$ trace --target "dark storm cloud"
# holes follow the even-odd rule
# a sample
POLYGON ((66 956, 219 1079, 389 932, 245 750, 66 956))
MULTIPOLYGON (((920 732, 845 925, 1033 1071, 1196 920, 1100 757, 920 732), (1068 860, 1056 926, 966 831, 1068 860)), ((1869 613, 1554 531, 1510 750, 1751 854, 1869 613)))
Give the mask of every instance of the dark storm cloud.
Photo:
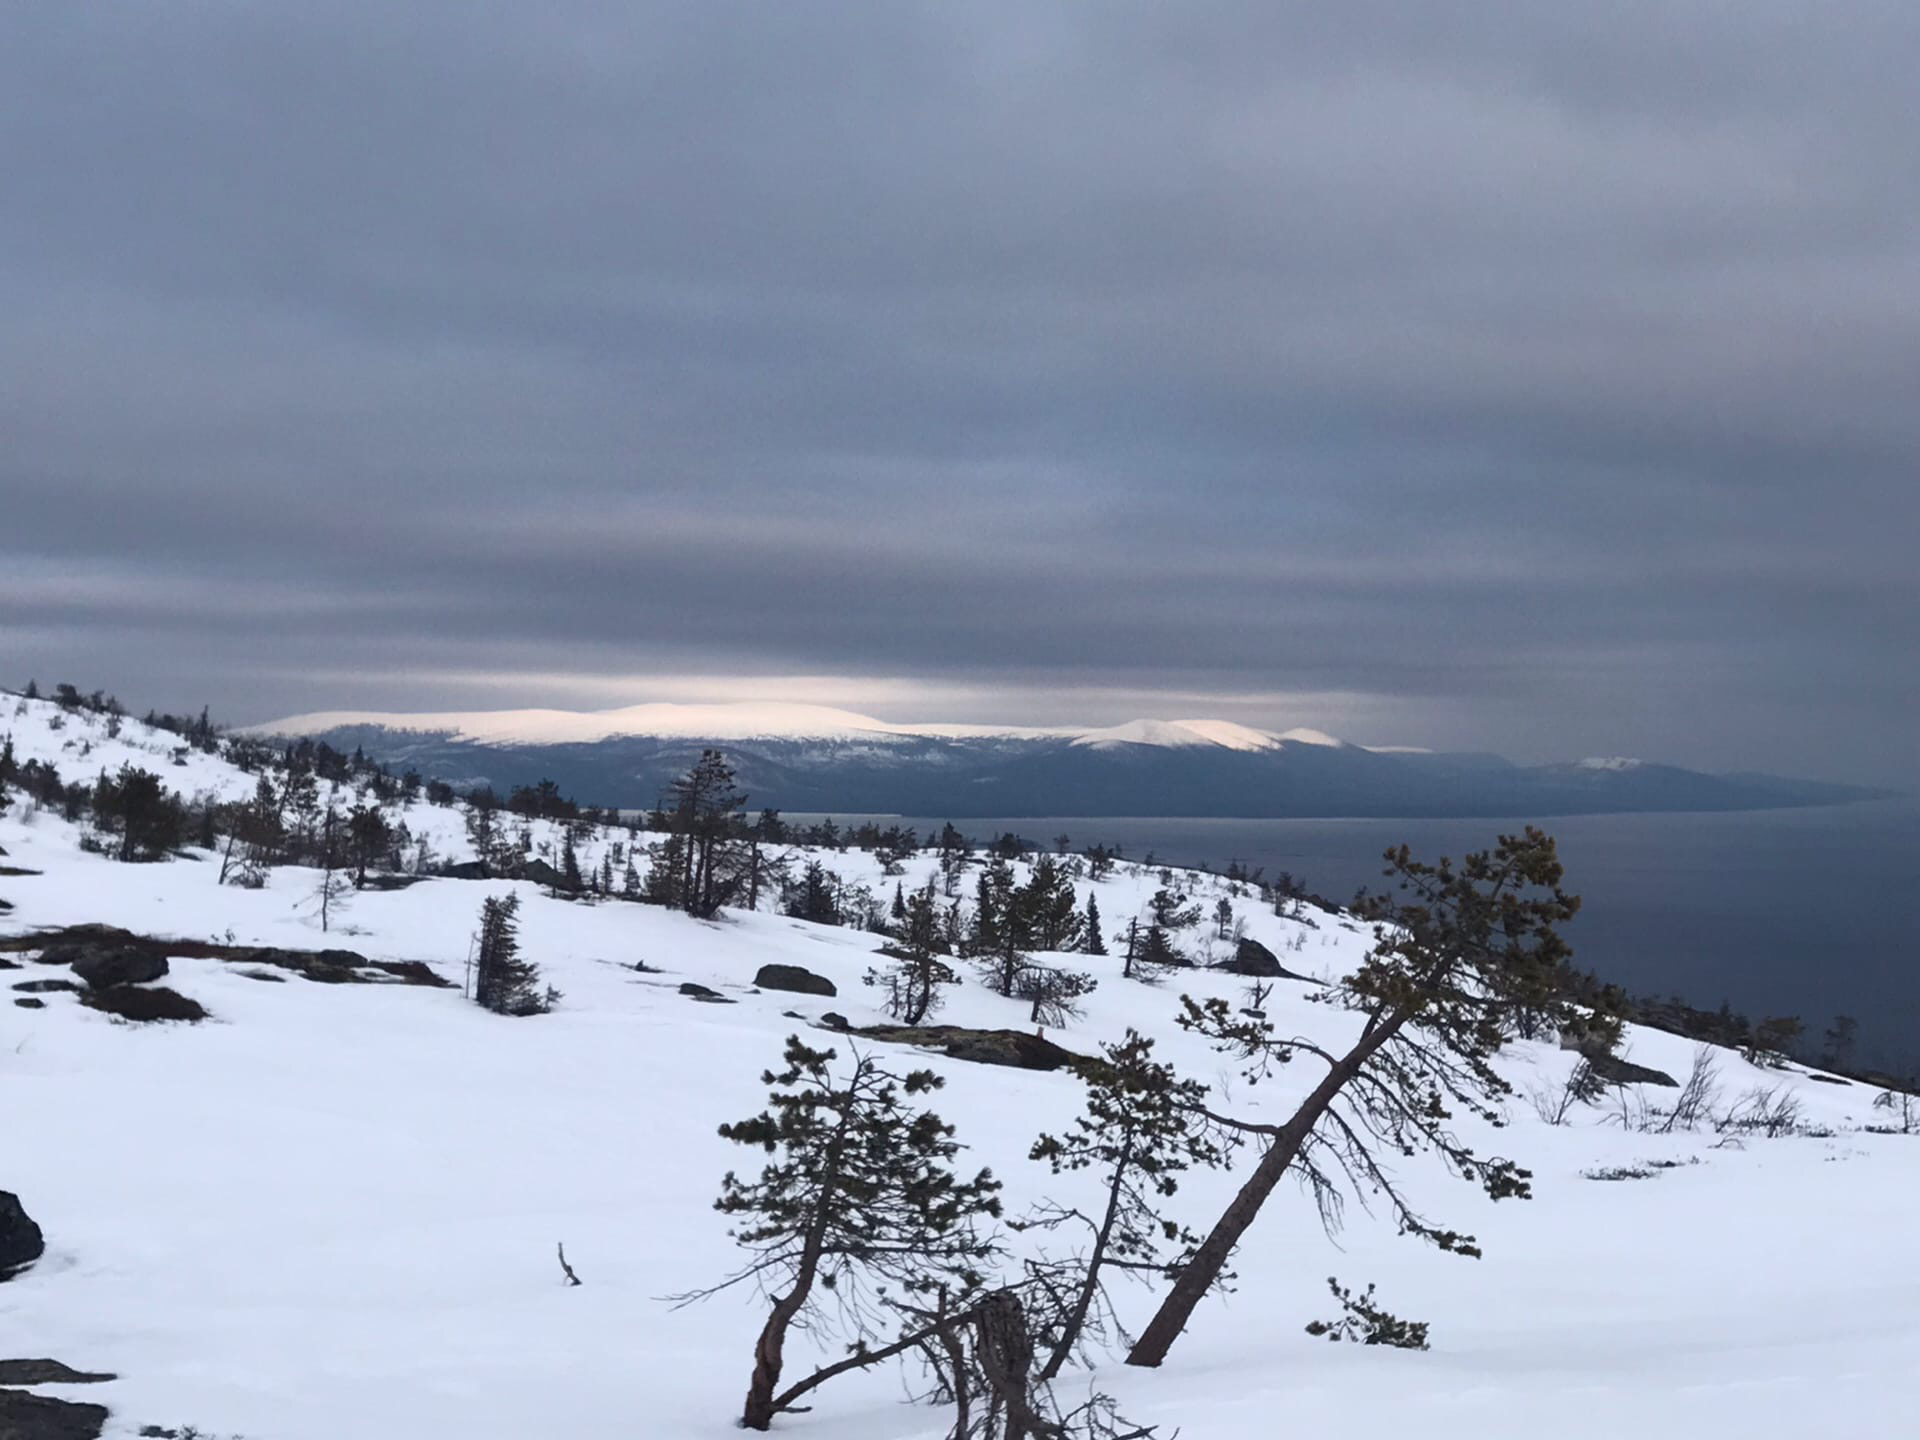
POLYGON ((1920 15, 1904 4, 1794 5, 688 6, 402 4, 16 7, 0 20, 0 489, 0 654, 16 669, 251 718, 312 706, 580 703, 791 686, 902 718, 1115 720, 1137 711, 1195 713, 1545 755, 1628 748, 1685 761, 1913 779, 1920 593, 1909 557, 1920 526, 1920 168, 1911 157, 1920 15))

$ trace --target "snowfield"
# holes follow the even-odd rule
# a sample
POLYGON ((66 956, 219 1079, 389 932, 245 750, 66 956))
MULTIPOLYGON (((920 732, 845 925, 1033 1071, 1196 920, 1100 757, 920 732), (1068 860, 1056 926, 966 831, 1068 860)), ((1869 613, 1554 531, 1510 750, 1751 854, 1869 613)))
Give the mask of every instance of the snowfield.
MULTIPOLYGON (((679 1440, 731 1436, 763 1307, 745 1288, 678 1310, 662 1298, 720 1280, 737 1258, 712 1204, 722 1172, 760 1163, 714 1131, 764 1105, 761 1077, 791 1032, 845 1051, 849 1040, 810 1027, 829 1009, 859 1025, 882 1018, 862 977, 882 936, 736 910, 709 924, 645 905, 559 901, 531 884, 441 879, 355 896, 324 937, 306 902, 315 874, 283 868, 258 892, 218 886, 213 856, 125 866, 81 850, 82 830, 15 797, 0 819, 1 864, 39 873, 0 878, 0 934, 89 921, 184 939, 355 949, 377 959, 423 960, 459 983, 483 896, 519 892, 523 949, 565 995, 554 1014, 515 1020, 484 1013, 454 989, 258 981, 223 961, 175 959, 168 982, 213 1013, 205 1024, 125 1025, 52 993, 41 1011, 0 1004, 0 1189, 15 1191, 48 1234, 47 1257, 0 1290, 0 1356, 51 1356, 118 1381, 42 1392, 110 1404, 114 1436, 156 1423, 257 1440, 679 1440), (767 962, 801 964, 839 986, 833 999, 752 989, 767 962), (676 993, 692 980, 738 1002, 701 1005, 676 993), (585 1285, 564 1288, 553 1249, 562 1240, 585 1285)), ((1825 1135, 1727 1141, 1713 1132, 1640 1135, 1610 1121, 1612 1100, 1549 1126, 1524 1097, 1567 1076, 1574 1057, 1548 1045, 1515 1044, 1502 1062, 1521 1089, 1501 1131, 1463 1123, 1463 1135, 1534 1170, 1535 1199, 1493 1204, 1422 1156, 1395 1165, 1422 1210, 1479 1236, 1484 1260, 1433 1252, 1355 1205, 1331 1243, 1306 1196, 1281 1188, 1237 1255, 1238 1291, 1207 1303, 1160 1371, 1106 1364, 1097 1377, 1131 1418, 1192 1440, 1333 1434, 1499 1440, 1912 1435, 1920 1408, 1920 1136, 1868 1133, 1876 1091, 1718 1057, 1723 1108, 1756 1084, 1785 1084, 1825 1135), (1430 1353, 1326 1344, 1302 1328, 1335 1312, 1328 1275, 1433 1328, 1430 1353), (1638 1180, 1589 1180, 1585 1170, 1675 1162, 1638 1180)), ((1038 1131, 1065 1127, 1082 1107, 1080 1081, 876 1045, 896 1067, 927 1065, 947 1078, 933 1104, 1004 1181, 1010 1214, 1044 1196, 1085 1200, 1091 1180, 1052 1176, 1025 1156, 1038 1131)), ((1135 1026, 1244 1113, 1284 1114, 1319 1074, 1306 1058, 1256 1089, 1171 1022, 1180 994, 1243 996, 1245 981, 1197 972, 1155 988, 1120 979, 1118 959, 1075 957, 1101 978, 1083 1021, 1049 1036, 1085 1052, 1135 1026)), ((185 791, 248 794, 253 778, 127 722, 121 733, 6 698, 0 732, 77 780, 133 759, 185 791)), ((899 1373, 887 1368, 830 1385, 774 1433, 828 1440, 938 1440, 945 1412, 906 1401, 899 1373)), ((1333 914, 1282 920, 1254 896, 1233 900, 1237 917, 1291 969, 1330 976, 1358 961, 1370 937, 1333 914)), ((1281 980, 1267 1006, 1279 1027, 1334 1045, 1357 1023, 1281 980)), ((950 992, 941 1022, 1027 1028, 1026 1007, 969 982, 950 992)), ((1167 1208, 1204 1231, 1252 1161, 1227 1174, 1195 1174, 1167 1208)), ((1109 932, 1140 911, 1157 878, 1123 868, 1096 888, 1109 932)), ((445 857, 467 854, 460 812, 416 803, 404 818, 445 857)), ((1679 1036, 1635 1029, 1626 1053, 1684 1079, 1695 1047, 1679 1036)), ((870 855, 826 854, 836 871, 892 888, 870 855)), ((1154 1289, 1119 1287, 1116 1295, 1135 1326, 1151 1313, 1154 1289)), ((0 990, 66 973, 29 964, 0 972, 0 990)), ((1225 882, 1195 877, 1209 909, 1225 882)), ((934 862, 908 861, 909 890, 934 862)))

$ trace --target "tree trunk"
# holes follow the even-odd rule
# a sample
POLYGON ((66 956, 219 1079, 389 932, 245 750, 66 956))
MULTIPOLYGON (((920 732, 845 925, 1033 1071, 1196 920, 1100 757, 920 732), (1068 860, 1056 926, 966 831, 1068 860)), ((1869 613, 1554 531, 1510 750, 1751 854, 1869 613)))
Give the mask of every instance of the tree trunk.
POLYGON ((811 1280, 810 1274, 778 1299, 756 1343, 749 1390, 744 1403, 742 1423, 745 1428, 760 1431, 767 1431, 776 1412, 775 1392, 783 1367, 784 1339, 792 1321, 804 1304, 811 1280))
POLYGON ((1061 1331, 1060 1338, 1037 1378, 1043 1384, 1052 1381, 1065 1365, 1084 1326, 1100 1287, 1100 1274, 1120 1211, 1122 1191, 1132 1154, 1132 1144, 1130 1139, 1117 1162, 1111 1179, 1107 1206, 1092 1249, 1088 1256, 1085 1276, 1073 1309, 1061 1331))
POLYGON ((1404 1024, 1407 1015, 1398 1013, 1362 1039, 1333 1067, 1290 1119, 1276 1133, 1269 1149, 1188 1263, 1126 1358, 1129 1365, 1157 1368, 1184 1329, 1195 1309, 1217 1280, 1238 1243, 1341 1090, 1404 1024))

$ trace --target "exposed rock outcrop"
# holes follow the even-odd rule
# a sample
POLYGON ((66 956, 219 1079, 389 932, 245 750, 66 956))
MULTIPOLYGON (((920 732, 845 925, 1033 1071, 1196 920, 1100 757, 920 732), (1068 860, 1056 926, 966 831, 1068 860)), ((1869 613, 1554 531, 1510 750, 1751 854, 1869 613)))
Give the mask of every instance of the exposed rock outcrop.
POLYGON ((41 1257, 45 1250, 44 1236, 39 1226, 28 1214, 17 1196, 10 1192, 0 1191, 0 1282, 9 1279, 41 1257))
POLYGON ((755 976, 755 983, 759 988, 831 997, 837 996, 837 989, 831 981, 800 966, 784 964, 768 964, 762 966, 755 976))

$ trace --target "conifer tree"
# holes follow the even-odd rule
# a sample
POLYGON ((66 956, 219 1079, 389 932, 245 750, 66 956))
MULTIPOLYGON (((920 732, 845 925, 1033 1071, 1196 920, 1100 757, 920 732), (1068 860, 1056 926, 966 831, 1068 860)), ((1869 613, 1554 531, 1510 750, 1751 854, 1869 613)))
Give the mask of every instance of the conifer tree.
POLYGON ((999 1184, 986 1169, 964 1181, 954 1174, 954 1128, 912 1102, 942 1086, 940 1077, 924 1069, 896 1076, 867 1055, 855 1053, 849 1073, 834 1072, 835 1051, 810 1049, 796 1035, 787 1040, 784 1069, 762 1076, 771 1090, 769 1110, 719 1129, 722 1137, 775 1156, 752 1181, 727 1173, 716 1208, 738 1222, 731 1235, 750 1257, 740 1270, 695 1299, 747 1282, 771 1296, 771 1309, 756 1341, 741 1424, 762 1432, 811 1385, 781 1387, 787 1335, 794 1326, 846 1333, 857 1354, 879 1328, 883 1289, 905 1295, 972 1294, 998 1246, 982 1225, 1000 1213, 999 1184))
POLYGON ((1029 963, 1020 970, 1016 985, 1016 995, 1030 1001, 1029 1021, 1037 1025, 1062 1026, 1082 1016, 1083 1010, 1079 1002, 1097 987, 1097 980, 1091 974, 1029 963))
POLYGON ((1005 929, 1010 922, 1015 886, 1011 867, 1003 857, 993 856, 977 877, 969 950, 973 956, 993 956, 1002 948, 1005 929))
POLYGON ((538 966, 521 955, 517 930, 518 894, 484 898, 475 946, 474 979, 474 999, 484 1008, 501 1015, 526 1016, 547 1012, 559 997, 556 991, 542 984, 538 966))
POLYGON ((342 855, 341 832, 343 828, 339 814, 330 799, 325 808, 317 833, 319 880, 311 896, 311 902, 321 922, 323 933, 329 932, 332 916, 347 904, 353 887, 339 869, 342 855))
POLYGON ((697 918, 711 918, 736 895, 746 875, 747 829, 743 809, 747 796, 736 788, 734 771, 720 751, 707 748, 694 768, 672 785, 665 817, 671 838, 682 843, 663 852, 663 883, 672 896, 670 903, 697 918))
POLYGON ((186 815, 177 797, 167 790, 158 775, 128 763, 112 776, 101 775, 95 785, 92 798, 93 816, 102 829, 118 836, 117 858, 125 863, 160 859, 184 841, 186 834, 186 815))
POLYGON ((1267 1018, 1237 1012, 1226 999, 1184 1000, 1181 1025, 1243 1061, 1250 1083, 1303 1055, 1326 1067, 1291 1117, 1278 1123, 1214 1115, 1215 1121, 1266 1146, 1259 1163, 1189 1260, 1127 1358, 1130 1365, 1159 1365, 1279 1181, 1292 1169, 1315 1197, 1324 1223, 1336 1224, 1347 1186, 1388 1205, 1401 1230, 1454 1253, 1479 1254, 1472 1236, 1439 1227, 1414 1210, 1380 1156, 1433 1152, 1452 1173, 1481 1186, 1493 1200, 1530 1196, 1530 1174, 1508 1158, 1481 1158, 1450 1131, 1454 1105, 1492 1124, 1500 1123, 1499 1104, 1513 1088, 1490 1064, 1508 1037, 1516 1011, 1532 1010, 1609 1048, 1619 1037, 1618 1017, 1574 1003, 1576 978, 1568 967, 1571 951, 1555 928, 1575 915, 1580 901, 1560 888, 1564 873, 1551 837, 1530 826, 1521 836, 1500 836, 1495 849, 1428 865, 1401 846, 1384 856, 1395 892, 1360 900, 1357 912, 1374 924, 1374 945, 1359 969, 1320 996, 1359 1015, 1357 1036, 1338 1053, 1277 1032, 1267 1018))
POLYGON ((346 835, 350 864, 354 872, 353 882, 356 889, 364 889, 368 870, 391 846, 392 830, 379 807, 356 803, 346 819, 346 835))
POLYGON ((964 835, 950 822, 945 822, 937 843, 938 865, 943 893, 950 900, 958 895, 961 878, 970 853, 970 847, 964 835))
POLYGON ((1177 945, 1174 937, 1200 920, 1200 905, 1188 903, 1187 894, 1164 882, 1148 901, 1149 923, 1141 936, 1140 961, 1153 971, 1190 964, 1177 945))
POLYGON ((864 983, 884 989, 883 1005, 889 1015, 914 1027, 940 1008, 942 987, 957 983, 959 978, 939 955, 939 914, 930 877, 927 886, 902 902, 903 918, 898 927, 899 945, 881 951, 891 959, 888 966, 868 971, 864 983))
POLYGON ((1053 856, 1041 856, 1034 864, 1028 884, 1021 889, 1016 902, 1024 919, 1033 949, 1050 952, 1072 951, 1080 945, 1082 921, 1072 881, 1053 856))
POLYGON ((842 922, 837 896, 837 878, 817 860, 809 860, 800 879, 787 887, 783 899, 785 912, 791 917, 818 924, 839 926, 842 922))
POLYGON ((1104 1287, 1109 1271, 1148 1274, 1162 1265, 1161 1244, 1168 1241, 1190 1249, 1199 1238, 1162 1218, 1158 1206, 1176 1193, 1182 1175, 1191 1168, 1224 1165, 1226 1152, 1211 1137, 1205 1115, 1206 1085, 1178 1077, 1172 1067, 1152 1058, 1153 1041, 1130 1029, 1121 1042, 1105 1045, 1105 1065, 1088 1067, 1086 1110, 1063 1135, 1041 1134, 1029 1158, 1048 1164, 1054 1174, 1091 1170, 1103 1181, 1103 1204, 1093 1215, 1048 1201, 1018 1227, 1053 1231, 1075 1226, 1087 1232, 1088 1250, 1064 1269, 1071 1281, 1039 1380, 1048 1382, 1059 1374, 1091 1327, 1102 1332, 1114 1329, 1104 1287))
POLYGON ((1096 894, 1089 890, 1083 929, 1084 940, 1083 944, 1084 954, 1102 956, 1108 954, 1103 932, 1102 920, 1096 894))

